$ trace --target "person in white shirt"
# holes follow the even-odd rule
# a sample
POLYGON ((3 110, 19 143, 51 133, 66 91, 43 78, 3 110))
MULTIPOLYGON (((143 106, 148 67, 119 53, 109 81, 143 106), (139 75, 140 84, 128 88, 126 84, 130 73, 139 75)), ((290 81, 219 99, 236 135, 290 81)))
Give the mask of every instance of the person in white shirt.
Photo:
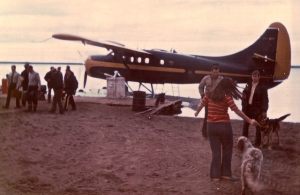
POLYGON ((26 111, 31 112, 36 112, 38 103, 38 92, 40 89, 41 83, 39 74, 32 69, 34 68, 30 65, 28 69, 28 110, 26 111))
POLYGON ((8 92, 6 100, 6 104, 2 107, 7 109, 9 108, 11 96, 14 95, 16 96, 16 108, 20 108, 20 98, 16 90, 18 90, 20 81, 20 75, 17 71, 16 73, 16 67, 17 66, 13 65, 11 67, 12 72, 6 75, 8 83, 8 92))
MULTIPOLYGON (((242 105, 242 110, 248 117, 256 119, 261 115, 265 117, 267 116, 268 105, 268 101, 269 102, 267 89, 264 84, 260 80, 260 74, 259 70, 253 70, 251 76, 251 80, 246 86, 243 92, 242 105)), ((260 128, 258 125, 256 128, 256 133, 255 146, 260 146, 261 142, 261 133, 260 128)), ((244 123, 243 128, 243 136, 248 137, 248 133, 249 125, 250 124, 244 123)))

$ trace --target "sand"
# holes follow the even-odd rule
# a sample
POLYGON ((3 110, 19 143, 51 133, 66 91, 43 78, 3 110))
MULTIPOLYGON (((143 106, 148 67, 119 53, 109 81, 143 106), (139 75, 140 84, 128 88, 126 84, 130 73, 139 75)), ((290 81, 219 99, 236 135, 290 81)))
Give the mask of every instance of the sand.
MULTIPOLYGON (((111 106, 99 103, 78 103, 78 111, 67 111, 64 115, 47 113, 51 105, 41 101, 37 113, 27 113, 22 109, 14 109, 14 100, 9 110, 0 109, 0 195, 72 195, 125 194, 192 194, 240 194, 241 188, 240 182, 211 182, 209 178, 209 171, 211 156, 209 144, 201 135, 200 128, 202 120, 198 118, 194 118, 171 116, 155 116, 150 120, 144 115, 136 115, 129 106, 111 106)), ((272 150, 263 149, 264 159, 261 182, 267 188, 256 194, 300 194, 300 148, 299 123, 283 123, 280 131, 281 145, 276 147, 272 150)), ((233 176, 240 177, 240 157, 235 144, 233 154, 232 164, 233 176)), ((234 120, 232 123, 235 141, 241 133, 242 121, 234 120)), ((251 128, 250 139, 254 139, 254 129, 251 128)))

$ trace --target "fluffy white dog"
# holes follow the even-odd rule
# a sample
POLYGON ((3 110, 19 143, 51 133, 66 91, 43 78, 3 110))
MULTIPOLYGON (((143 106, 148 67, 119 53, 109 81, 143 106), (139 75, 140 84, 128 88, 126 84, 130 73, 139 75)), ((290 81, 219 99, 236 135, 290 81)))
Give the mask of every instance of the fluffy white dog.
POLYGON ((249 139, 243 136, 242 136, 238 138, 238 142, 237 144, 238 148, 242 153, 241 175, 242 191, 242 195, 244 195, 247 188, 253 193, 258 191, 262 189, 263 188, 259 181, 261 170, 262 163, 263 159, 263 155, 260 149, 254 147, 251 143, 249 139))

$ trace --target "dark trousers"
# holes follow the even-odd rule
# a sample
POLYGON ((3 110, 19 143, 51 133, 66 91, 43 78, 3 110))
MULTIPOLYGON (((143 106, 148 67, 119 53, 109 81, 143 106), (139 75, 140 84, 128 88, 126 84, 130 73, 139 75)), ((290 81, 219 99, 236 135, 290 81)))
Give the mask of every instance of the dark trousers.
POLYGON ((231 164, 233 145, 233 137, 232 128, 230 122, 218 122, 214 123, 208 122, 207 125, 207 129, 209 141, 212 153, 212 158, 210 170, 210 177, 213 178, 219 178, 222 176, 227 176, 231 177, 232 175, 231 168, 231 164))
MULTIPOLYGON (((244 108, 244 112, 249 118, 257 120, 258 116, 261 115, 261 112, 257 111, 256 108, 247 107, 249 108, 245 109, 244 108)), ((261 142, 261 128, 257 126, 256 129, 255 144, 256 146, 260 146, 261 142)), ((243 130, 242 135, 246 137, 248 137, 249 127, 249 123, 248 123, 244 121, 243 126, 243 130)))
POLYGON ((22 106, 24 106, 25 108, 26 104, 28 98, 27 95, 28 91, 27 90, 23 90, 22 92, 22 96, 21 100, 22 102, 22 106))
MULTIPOLYGON (((255 146, 260 146, 261 142, 261 128, 257 126, 256 129, 255 142, 255 146)), ((248 123, 244 121, 243 126, 243 136, 248 137, 249 123, 248 123)))
POLYGON ((207 122, 208 110, 208 106, 205 106, 205 113, 203 121, 202 132, 203 137, 207 138, 207 122))
POLYGON ((64 112, 62 104, 62 89, 53 89, 54 91, 54 95, 52 105, 52 107, 50 111, 53 112, 57 111, 56 110, 57 104, 59 108, 59 110, 60 113, 64 113, 64 112))
MULTIPOLYGON (((8 90, 8 94, 7 95, 5 107, 8 108, 9 108, 11 96, 12 96, 16 89, 16 85, 15 83, 11 83, 9 86, 8 90)), ((18 94, 16 97, 16 107, 20 107, 20 100, 18 94)))
POLYGON ((28 103, 28 111, 36 111, 38 103, 38 86, 29 86, 28 89, 27 93, 28 103))
POLYGON ((67 94, 65 101, 64 108, 66 110, 68 110, 68 105, 71 105, 72 106, 72 110, 76 110, 76 105, 72 94, 67 94))
POLYGON ((48 100, 49 104, 51 101, 51 95, 52 87, 49 87, 48 85, 48 98, 47 96, 48 100))

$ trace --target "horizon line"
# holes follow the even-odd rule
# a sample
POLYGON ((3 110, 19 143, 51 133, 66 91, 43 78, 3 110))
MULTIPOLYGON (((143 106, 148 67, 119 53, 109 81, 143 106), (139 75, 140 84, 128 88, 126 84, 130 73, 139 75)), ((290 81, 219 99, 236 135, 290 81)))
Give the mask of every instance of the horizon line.
MULTIPOLYGON (((80 62, 38 62, 22 61, 0 61, 0 64, 23 64, 27 63, 32 64, 43 64, 48 65, 46 64, 62 65, 69 65, 67 64, 74 65, 84 65, 84 63, 80 62)), ((291 68, 300 68, 300 64, 298 65, 291 65, 291 68)))

